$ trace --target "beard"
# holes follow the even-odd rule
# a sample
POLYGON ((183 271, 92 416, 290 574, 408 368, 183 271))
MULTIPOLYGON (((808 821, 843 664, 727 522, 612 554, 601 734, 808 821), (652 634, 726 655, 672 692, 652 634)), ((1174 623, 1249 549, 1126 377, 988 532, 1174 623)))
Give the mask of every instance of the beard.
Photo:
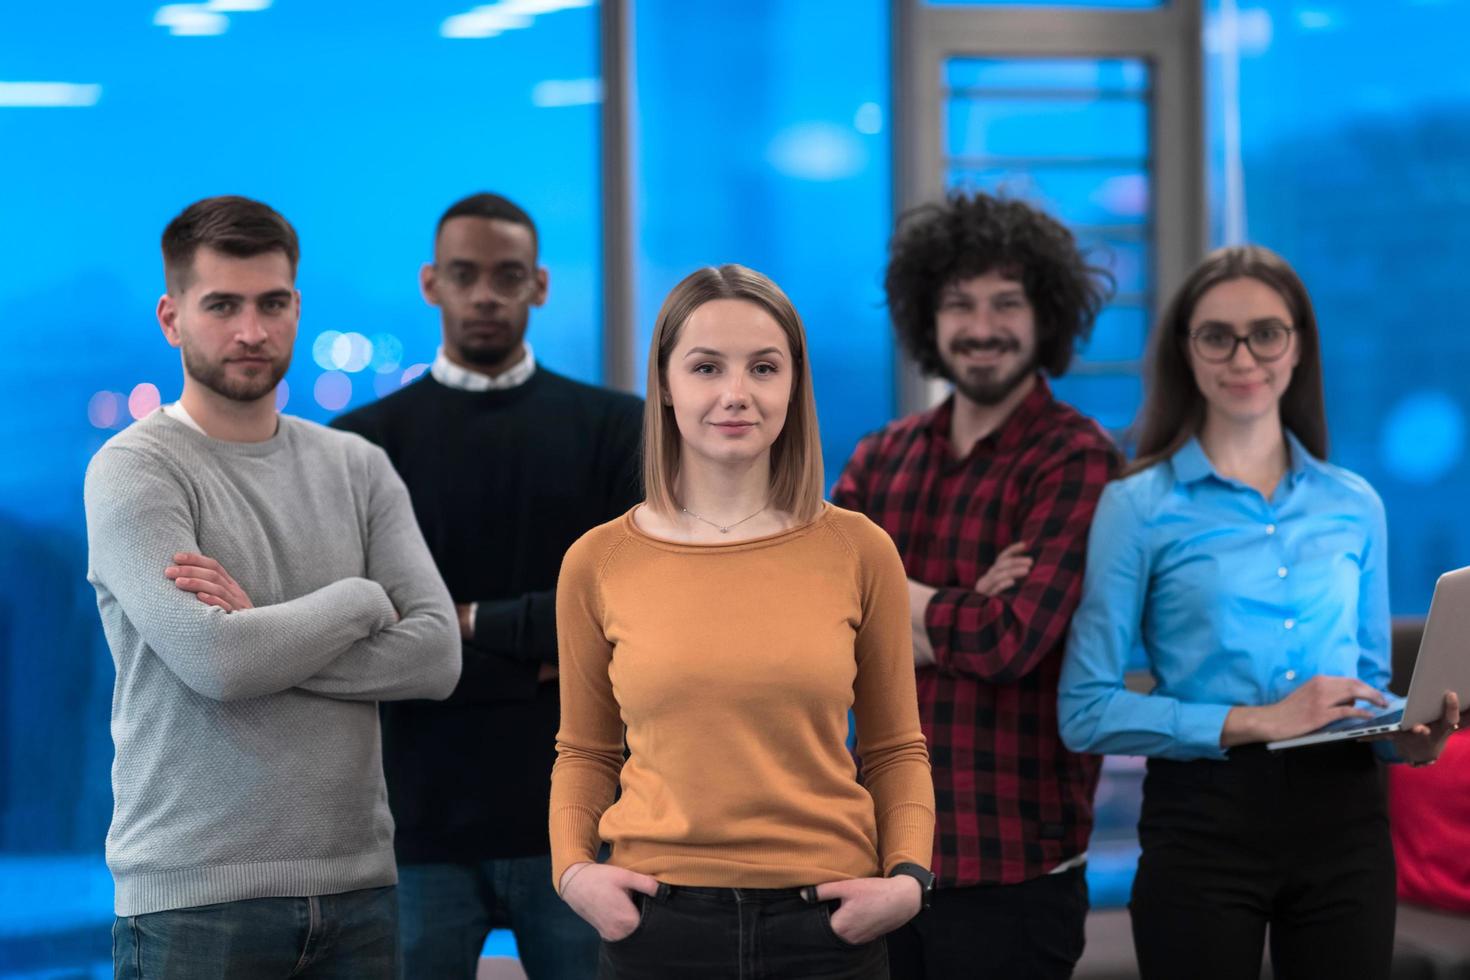
POLYGON ((461 322, 456 331, 454 350, 464 363, 487 369, 499 368, 521 351, 527 323, 525 317, 519 320, 498 319, 472 322, 487 322, 493 324, 495 329, 489 331, 469 329, 461 322))
POLYGON ((245 369, 242 376, 230 376, 227 360, 211 361, 199 355, 186 341, 181 347, 185 371, 196 381, 210 390, 230 400, 242 402, 255 401, 270 394, 275 390, 290 366, 291 356, 289 350, 284 357, 272 359, 267 366, 255 366, 245 369))
POLYGON ((953 384, 962 395, 976 404, 989 407, 1000 404, 1038 369, 1040 351, 1035 349, 1011 370, 1006 371, 1000 366, 969 367, 957 371, 953 358, 969 350, 982 351, 1019 352, 1021 348, 1018 342, 1008 337, 982 341, 962 339, 951 344, 948 352, 940 351, 941 376, 953 384))

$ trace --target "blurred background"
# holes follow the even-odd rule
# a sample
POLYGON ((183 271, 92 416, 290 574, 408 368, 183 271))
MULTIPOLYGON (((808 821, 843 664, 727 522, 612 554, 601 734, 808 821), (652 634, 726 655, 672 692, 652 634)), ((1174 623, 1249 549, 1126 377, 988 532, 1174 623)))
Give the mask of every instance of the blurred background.
MULTIPOLYGON (((529 334, 538 358, 559 372, 639 392, 653 317, 667 289, 697 265, 736 261, 767 272, 791 294, 809 329, 829 485, 860 436, 934 396, 900 361, 881 303, 886 240, 897 211, 953 187, 1003 189, 1059 213, 1117 276, 1120 289, 1073 373, 1056 390, 1121 437, 1139 404, 1139 355, 1159 299, 1210 245, 1253 240, 1283 253, 1312 290, 1322 327, 1333 460, 1368 477, 1389 507, 1393 612, 1422 615, 1439 572, 1470 562, 1470 522, 1464 521, 1470 278, 1460 274, 1470 213, 1470 0, 1205 0, 958 4, 909 0, 629 0, 515 0, 368 5, 338 0, 217 0, 163 5, 97 0, 47 4, 11 0, 0 6, 0 433, 7 446, 0 486, 0 977, 110 977, 111 882, 101 858, 110 809, 112 667, 88 583, 80 485, 87 460, 108 437, 180 393, 178 357, 162 340, 152 313, 163 286, 157 240, 168 219, 198 197, 235 192, 269 201, 298 228, 303 315, 294 363, 277 397, 285 411, 321 422, 405 385, 433 359, 439 322, 416 288, 438 215, 461 195, 491 189, 519 201, 538 222, 552 289, 529 334)), ((1139 766, 1109 760, 1090 872, 1095 905, 1122 904, 1132 874, 1139 766)), ((508 936, 494 936, 489 951, 513 955, 508 936)))

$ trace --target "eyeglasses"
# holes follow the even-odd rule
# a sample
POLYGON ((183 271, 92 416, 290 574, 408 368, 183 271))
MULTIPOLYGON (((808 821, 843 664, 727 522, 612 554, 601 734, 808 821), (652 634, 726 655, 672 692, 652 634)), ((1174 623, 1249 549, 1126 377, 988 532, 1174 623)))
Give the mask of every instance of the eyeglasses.
MULTIPOLYGON (((504 264, 485 270, 491 291, 508 302, 519 302, 529 297, 535 290, 537 281, 533 271, 519 264, 504 264)), ((458 290, 470 290, 477 284, 483 272, 478 266, 460 262, 451 262, 445 275, 458 290)))
POLYGON ((1239 335, 1222 326, 1205 326, 1191 333, 1190 338, 1194 350, 1202 360, 1213 363, 1224 363, 1233 359, 1239 346, 1244 343, 1257 362, 1270 362, 1279 359, 1287 353, 1294 329, 1282 324, 1265 324, 1254 327, 1247 335, 1239 335))

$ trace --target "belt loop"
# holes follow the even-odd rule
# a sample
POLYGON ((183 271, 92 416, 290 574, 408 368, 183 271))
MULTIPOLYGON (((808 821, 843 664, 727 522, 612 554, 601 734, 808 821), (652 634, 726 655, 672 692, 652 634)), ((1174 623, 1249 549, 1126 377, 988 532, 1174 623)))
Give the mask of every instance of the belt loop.
POLYGON ((671 893, 671 886, 659 881, 656 893, 654 897, 656 901, 662 902, 667 901, 671 893))
POLYGON ((817 901, 816 890, 816 886, 806 886, 801 889, 800 894, 802 901, 808 904, 815 904, 817 901))

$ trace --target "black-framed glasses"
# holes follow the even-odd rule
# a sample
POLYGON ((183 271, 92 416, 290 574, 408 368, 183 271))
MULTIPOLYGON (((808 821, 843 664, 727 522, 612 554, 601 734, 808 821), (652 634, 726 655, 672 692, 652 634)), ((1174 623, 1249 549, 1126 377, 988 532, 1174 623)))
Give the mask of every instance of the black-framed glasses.
POLYGON ((1223 363, 1232 360, 1240 344, 1245 344, 1252 355, 1258 362, 1268 362, 1278 360, 1288 352, 1294 329, 1283 324, 1262 324, 1252 328, 1246 335, 1240 335, 1223 326, 1204 326, 1190 333, 1190 340, 1197 355, 1203 360, 1213 363, 1223 363))

